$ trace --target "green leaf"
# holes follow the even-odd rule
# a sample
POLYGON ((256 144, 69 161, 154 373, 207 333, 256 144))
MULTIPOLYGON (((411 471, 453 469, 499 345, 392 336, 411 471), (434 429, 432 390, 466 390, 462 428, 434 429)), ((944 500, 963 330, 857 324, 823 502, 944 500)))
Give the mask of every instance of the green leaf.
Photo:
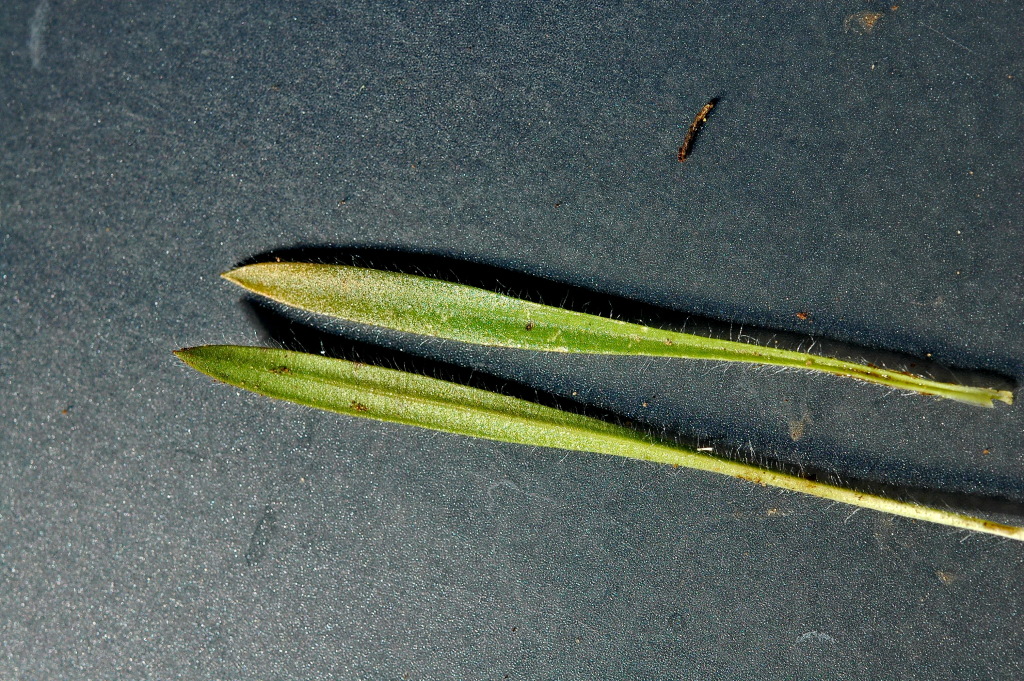
POLYGON ((977 518, 864 493, 797 477, 683 448, 618 425, 491 392, 405 372, 309 354, 275 349, 219 345, 181 349, 174 354, 192 367, 219 380, 261 394, 343 414, 432 429, 460 435, 541 447, 607 454, 697 469, 816 496, 829 500, 939 524, 1016 539, 1024 541, 1024 528, 1004 525, 977 518))
POLYGON ((1011 391, 945 383, 906 373, 822 356, 663 330, 535 303, 473 287, 415 275, 348 266, 299 263, 259 263, 229 271, 222 276, 251 291, 290 306, 359 323, 391 328, 401 331, 483 345, 555 352, 660 356, 775 365, 824 372, 927 395, 933 395, 990 408, 994 399, 1012 404, 1011 391))

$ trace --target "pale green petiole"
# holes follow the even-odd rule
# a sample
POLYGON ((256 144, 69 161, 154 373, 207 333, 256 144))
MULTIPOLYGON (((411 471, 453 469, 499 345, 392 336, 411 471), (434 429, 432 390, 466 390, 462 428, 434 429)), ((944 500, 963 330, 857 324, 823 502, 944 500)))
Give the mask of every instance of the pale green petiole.
POLYGON ((573 353, 662 356, 775 365, 825 372, 909 391, 990 407, 994 399, 1012 404, 1011 391, 944 383, 907 373, 816 355, 668 331, 544 305, 465 285, 414 275, 348 266, 299 263, 261 263, 241 267, 222 275, 244 288, 287 305, 351 321, 413 333, 490 346, 573 353))
POLYGON ((726 475, 856 506, 967 530, 1024 540, 1024 528, 859 492, 697 452, 607 422, 491 392, 410 373, 315 355, 275 349, 236 346, 212 345, 179 350, 175 354, 190 366, 219 380, 261 394, 335 412, 432 429, 462 435, 528 445, 607 454, 691 468, 726 475))

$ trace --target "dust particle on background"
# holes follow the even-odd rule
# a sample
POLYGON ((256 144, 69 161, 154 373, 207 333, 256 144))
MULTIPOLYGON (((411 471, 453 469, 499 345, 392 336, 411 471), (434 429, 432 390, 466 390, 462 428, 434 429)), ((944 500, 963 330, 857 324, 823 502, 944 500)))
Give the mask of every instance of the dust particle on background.
POLYGON ((848 15, 844 20, 843 25, 844 31, 849 33, 864 34, 868 34, 874 31, 879 20, 884 16, 883 13, 870 11, 863 11, 848 15))
POLYGON ((810 416, 807 412, 804 412, 800 418, 788 419, 788 429, 791 440, 795 442, 801 439, 805 434, 808 426, 811 424, 812 420, 810 416))
POLYGON ((41 0, 37 6, 32 18, 29 23, 29 35, 27 43, 33 69, 40 69, 42 60, 44 52, 44 36, 50 12, 50 5, 49 0, 41 0))

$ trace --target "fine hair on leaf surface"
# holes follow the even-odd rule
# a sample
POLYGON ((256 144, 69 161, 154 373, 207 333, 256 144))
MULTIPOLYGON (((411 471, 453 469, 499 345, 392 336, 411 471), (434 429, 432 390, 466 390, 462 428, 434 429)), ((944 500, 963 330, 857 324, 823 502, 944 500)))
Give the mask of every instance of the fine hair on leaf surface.
POLYGON ((828 373, 906 391, 945 398, 978 406, 991 407, 994 400, 1012 404, 1011 391, 943 382, 905 372, 815 354, 671 331, 541 304, 479 288, 411 274, 355 266, 285 262, 250 264, 223 274, 225 278, 257 294, 289 306, 353 322, 480 345, 566 353, 657 356, 764 365, 828 373))
POLYGON ((218 380, 263 395, 352 416, 368 418, 473 437, 539 447, 606 454, 695 469, 798 492, 841 503, 971 531, 1024 540, 1024 529, 962 514, 840 487, 688 449, 627 427, 505 395, 411 373, 312 354, 277 349, 226 345, 212 345, 182 349, 174 353, 189 366, 218 380))

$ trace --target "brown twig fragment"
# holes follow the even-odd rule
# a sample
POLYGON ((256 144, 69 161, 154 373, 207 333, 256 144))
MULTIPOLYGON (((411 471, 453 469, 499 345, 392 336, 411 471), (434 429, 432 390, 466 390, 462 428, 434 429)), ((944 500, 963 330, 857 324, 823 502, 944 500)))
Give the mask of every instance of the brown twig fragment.
POLYGON ((695 117, 691 123, 682 145, 679 149, 678 156, 678 161, 683 162, 688 158, 693 146, 696 136, 712 110, 718 102, 719 98, 713 98, 705 105, 695 117))

